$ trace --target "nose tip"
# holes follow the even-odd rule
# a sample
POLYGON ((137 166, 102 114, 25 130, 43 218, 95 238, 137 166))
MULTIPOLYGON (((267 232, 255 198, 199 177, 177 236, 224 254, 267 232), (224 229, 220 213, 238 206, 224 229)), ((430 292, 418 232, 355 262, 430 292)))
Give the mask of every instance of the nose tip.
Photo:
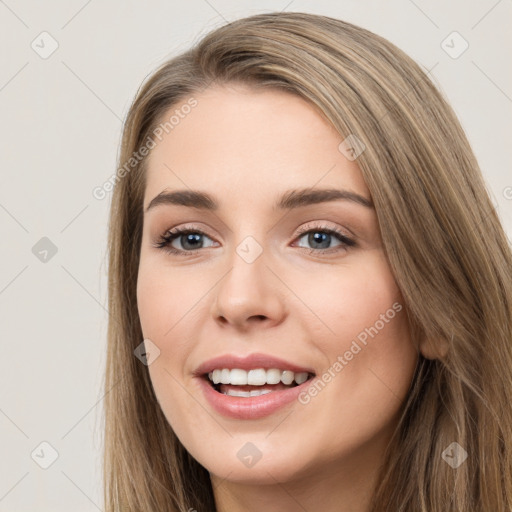
POLYGON ((232 268, 224 277, 216 288, 216 295, 213 306, 212 312, 215 319, 225 325, 230 324, 242 328, 254 324, 261 324, 265 323, 274 325, 282 321, 285 311, 283 300, 276 286, 276 277, 259 258, 252 263, 248 263, 242 258, 235 262, 232 268))

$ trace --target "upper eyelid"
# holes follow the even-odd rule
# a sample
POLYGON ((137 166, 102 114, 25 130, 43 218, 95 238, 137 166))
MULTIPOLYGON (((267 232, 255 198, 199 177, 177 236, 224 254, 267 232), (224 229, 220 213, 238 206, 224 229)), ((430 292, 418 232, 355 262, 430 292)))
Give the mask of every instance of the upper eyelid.
POLYGON ((316 229, 321 230, 330 230, 336 232, 340 232, 345 236, 349 238, 356 238, 356 235, 349 229, 345 227, 340 227, 336 225, 329 225, 328 221, 310 221, 301 226, 298 230, 298 234, 303 234, 308 231, 316 229), (346 235, 343 231, 347 231, 346 235), (311 223, 317 223, 312 225, 311 223))
MULTIPOLYGON (((296 235, 301 234, 311 229, 317 229, 339 231, 347 231, 347 236, 356 236, 348 228, 344 227, 341 228, 337 226, 329 221, 305 221, 297 230, 296 235)), ((180 225, 164 230, 162 234, 165 236, 171 233, 169 232, 178 230, 181 232, 185 231, 190 232, 196 232, 212 237, 204 228, 195 225, 183 224, 185 225, 180 225)))

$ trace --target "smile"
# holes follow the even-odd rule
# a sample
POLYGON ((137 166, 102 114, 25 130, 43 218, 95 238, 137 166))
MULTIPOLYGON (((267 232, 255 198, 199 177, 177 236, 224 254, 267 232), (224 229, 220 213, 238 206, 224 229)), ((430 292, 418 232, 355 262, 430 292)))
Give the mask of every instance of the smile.
POLYGON ((247 357, 240 357, 229 355, 219 357, 204 363, 194 372, 199 382, 204 396, 212 408, 221 415, 237 419, 258 419, 269 415, 273 413, 296 400, 299 395, 316 375, 311 368, 302 367, 271 356, 260 354, 253 354, 247 357))
MULTIPOLYGON (((208 378, 214 385, 251 386, 277 385, 281 383, 286 386, 294 385, 294 383, 299 385, 305 382, 310 377, 308 372, 295 372, 288 370, 283 370, 275 368, 268 369, 260 368, 247 371, 242 369, 216 369, 208 373, 208 378)), ((250 396, 248 395, 233 395, 236 396, 250 396)))

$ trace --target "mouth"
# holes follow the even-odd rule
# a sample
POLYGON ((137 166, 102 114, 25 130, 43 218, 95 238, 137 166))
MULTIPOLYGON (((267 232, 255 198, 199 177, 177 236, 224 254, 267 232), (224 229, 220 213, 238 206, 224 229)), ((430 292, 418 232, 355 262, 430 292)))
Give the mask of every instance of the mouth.
POLYGON ((236 368, 217 368, 201 376, 209 385, 213 390, 220 394, 234 397, 245 398, 258 397, 267 394, 290 389, 300 386, 305 383, 314 378, 316 374, 309 372, 296 372, 289 370, 284 370, 277 368, 258 368, 247 370, 236 368))
POLYGON ((204 399, 215 412, 227 418, 238 420, 257 420, 271 415, 297 402, 298 397, 304 390, 310 386, 312 380, 316 375, 312 367, 306 367, 269 354, 257 353, 243 356, 232 354, 225 354, 209 360, 202 363, 193 373, 199 382, 204 399))

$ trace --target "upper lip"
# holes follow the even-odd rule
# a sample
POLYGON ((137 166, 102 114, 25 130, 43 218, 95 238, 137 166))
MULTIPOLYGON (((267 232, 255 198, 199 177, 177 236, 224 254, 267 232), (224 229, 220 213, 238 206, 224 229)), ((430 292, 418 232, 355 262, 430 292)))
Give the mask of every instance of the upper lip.
POLYGON ((247 356, 239 356, 231 354, 222 355, 208 360, 202 363, 193 373, 197 376, 202 376, 216 369, 238 369, 249 370, 261 368, 268 369, 276 369, 292 371, 296 373, 306 372, 314 375, 314 371, 310 368, 301 366, 282 359, 266 354, 254 353, 247 356))

